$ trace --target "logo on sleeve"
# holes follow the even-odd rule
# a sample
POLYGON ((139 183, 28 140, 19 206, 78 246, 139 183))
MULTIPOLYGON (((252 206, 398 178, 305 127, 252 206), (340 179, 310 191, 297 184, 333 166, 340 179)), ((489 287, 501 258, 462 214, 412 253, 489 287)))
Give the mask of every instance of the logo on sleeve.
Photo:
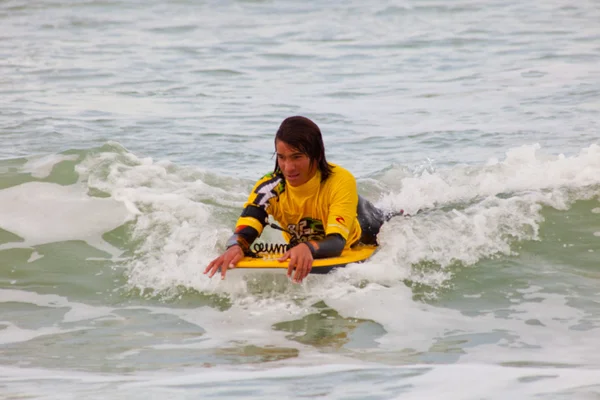
POLYGON ((325 230, 322 221, 308 217, 302 219, 296 224, 289 224, 287 228, 288 232, 292 236, 290 243, 295 244, 311 240, 322 240, 325 236, 325 230))
POLYGON ((335 218, 336 222, 341 223, 339 224, 345 225, 345 221, 343 217, 340 216, 335 218))

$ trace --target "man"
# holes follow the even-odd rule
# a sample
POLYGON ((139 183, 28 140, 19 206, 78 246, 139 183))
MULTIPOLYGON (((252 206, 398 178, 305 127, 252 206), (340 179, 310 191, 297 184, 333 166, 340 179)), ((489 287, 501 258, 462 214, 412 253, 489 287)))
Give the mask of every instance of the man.
POLYGON ((327 162, 321 132, 318 126, 308 118, 295 116, 284 120, 277 131, 275 139, 276 159, 274 171, 262 177, 255 185, 237 222, 234 233, 226 244, 226 251, 210 263, 203 272, 211 277, 220 269, 223 280, 228 268, 232 268, 249 252, 250 246, 261 233, 270 215, 283 227, 284 235, 291 247, 278 261, 290 260, 287 275, 299 284, 309 273, 314 259, 339 256, 343 250, 359 243, 376 244, 376 236, 385 218, 383 213, 366 200, 358 196, 355 178, 344 168, 327 162))

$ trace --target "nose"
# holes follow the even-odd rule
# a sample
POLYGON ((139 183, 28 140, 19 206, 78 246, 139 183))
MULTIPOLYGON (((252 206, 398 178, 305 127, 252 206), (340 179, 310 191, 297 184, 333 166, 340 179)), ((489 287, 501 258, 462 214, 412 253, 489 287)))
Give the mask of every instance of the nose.
POLYGON ((288 173, 293 172, 294 168, 294 164, 292 162, 286 161, 281 161, 280 160, 279 165, 281 169, 284 173, 288 173))

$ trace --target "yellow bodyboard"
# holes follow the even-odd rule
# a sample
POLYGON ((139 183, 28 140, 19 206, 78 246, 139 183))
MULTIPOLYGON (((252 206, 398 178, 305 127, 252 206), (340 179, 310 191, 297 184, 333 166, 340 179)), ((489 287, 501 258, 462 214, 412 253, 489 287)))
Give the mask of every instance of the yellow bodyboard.
MULTIPOLYGON (((311 273, 324 273, 329 271, 333 268, 342 267, 350 263, 362 262, 368 259, 376 250, 378 246, 362 245, 358 245, 350 249, 344 250, 340 256, 314 260, 311 273)), ((236 265, 236 268, 249 269, 280 269, 287 270, 288 266, 288 261, 280 262, 277 260, 283 254, 266 254, 260 253, 258 258, 246 256, 236 265)))

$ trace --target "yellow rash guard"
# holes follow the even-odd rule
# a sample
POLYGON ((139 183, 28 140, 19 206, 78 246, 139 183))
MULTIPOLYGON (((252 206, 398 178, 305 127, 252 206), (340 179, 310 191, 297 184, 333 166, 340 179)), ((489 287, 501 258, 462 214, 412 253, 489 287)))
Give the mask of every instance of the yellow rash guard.
POLYGON ((262 177, 255 185, 244 206, 244 210, 237 222, 235 231, 239 232, 250 227, 255 229, 260 237, 266 222, 267 214, 272 216, 287 232, 282 233, 288 242, 304 242, 310 240, 323 240, 327 235, 338 234, 346 240, 345 249, 358 242, 361 236, 361 228, 357 219, 358 196, 355 177, 348 171, 337 165, 332 164, 332 174, 322 183, 319 169, 309 181, 302 185, 295 187, 286 184, 283 175, 270 173, 262 177))

